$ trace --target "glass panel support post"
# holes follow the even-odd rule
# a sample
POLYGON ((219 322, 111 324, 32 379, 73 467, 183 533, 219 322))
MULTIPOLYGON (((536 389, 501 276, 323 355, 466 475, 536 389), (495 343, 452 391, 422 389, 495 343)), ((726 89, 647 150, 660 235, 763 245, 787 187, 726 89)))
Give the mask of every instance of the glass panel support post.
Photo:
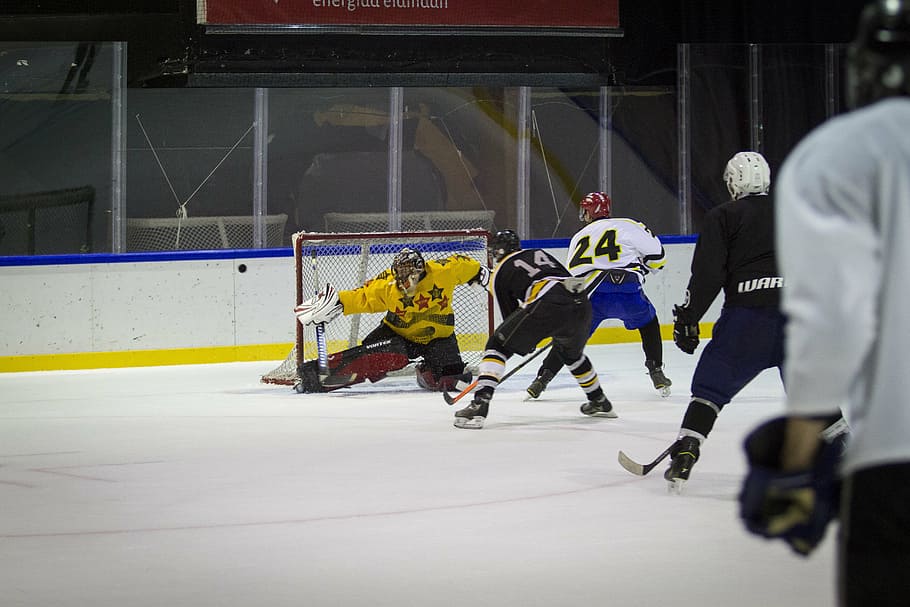
POLYGON ((401 190, 402 168, 402 123, 404 110, 403 105, 403 99, 404 95, 402 87, 391 87, 390 92, 389 123, 388 166, 388 207, 389 231, 396 232, 401 230, 401 214, 402 194, 401 190))
POLYGON ((266 226, 264 218, 267 213, 268 167, 268 128, 269 124, 268 105, 268 89, 256 87, 254 95, 253 164, 254 175, 253 192, 253 248, 264 248, 267 243, 266 226))
POLYGON ((691 234, 693 229, 691 199, 691 165, 690 104, 691 90, 690 86, 691 50, 689 44, 680 44, 677 48, 677 75, 678 165, 679 228, 680 234, 691 234))
POLYGON ((126 133, 127 87, 126 76, 127 54, 127 42, 112 42, 112 49, 111 112, 111 249, 113 253, 125 252, 126 242, 126 152, 127 148, 126 133))
POLYGON ((518 91, 517 142, 517 155, 516 214, 516 230, 520 238, 525 239, 530 238, 529 211, 530 198, 529 194, 530 180, 530 142, 531 138, 530 93, 530 87, 522 86, 518 91))

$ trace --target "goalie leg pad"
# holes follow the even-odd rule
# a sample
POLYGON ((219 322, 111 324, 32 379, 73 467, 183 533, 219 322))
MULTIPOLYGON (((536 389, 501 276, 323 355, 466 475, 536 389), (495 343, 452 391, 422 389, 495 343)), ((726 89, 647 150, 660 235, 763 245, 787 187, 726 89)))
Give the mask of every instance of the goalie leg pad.
POLYGON ((376 382, 385 377, 389 372, 403 368, 410 362, 402 338, 396 337, 367 344, 332 354, 328 357, 329 376, 320 382, 317 361, 309 361, 301 365, 298 369, 299 382, 296 388, 299 393, 328 392, 366 381, 376 382), (339 381, 342 377, 346 381, 339 381))
POLYGON ((374 383, 386 377, 389 372, 403 368, 410 362, 407 356, 398 352, 368 352, 350 361, 332 373, 339 375, 350 375, 356 377, 355 384, 367 380, 374 383))

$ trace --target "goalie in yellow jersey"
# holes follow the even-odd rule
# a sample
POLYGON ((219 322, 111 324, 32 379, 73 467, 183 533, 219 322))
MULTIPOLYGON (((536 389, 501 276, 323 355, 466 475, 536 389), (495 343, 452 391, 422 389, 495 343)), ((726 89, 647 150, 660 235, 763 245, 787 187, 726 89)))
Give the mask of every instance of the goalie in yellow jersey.
POLYGON ((365 337, 361 346, 333 354, 328 357, 329 377, 319 379, 317 361, 307 361, 298 368, 299 381, 298 392, 325 392, 368 380, 374 382, 416 360, 421 360, 417 366, 417 383, 427 390, 459 390, 471 382, 472 376, 465 368, 454 331, 455 327, 452 300, 455 287, 462 284, 478 284, 486 288, 490 272, 476 260, 457 254, 442 259, 425 261, 421 252, 405 247, 396 255, 390 268, 356 289, 337 291, 330 284, 317 296, 295 307, 296 317, 302 325, 328 323, 341 315, 386 312, 379 326, 365 337))

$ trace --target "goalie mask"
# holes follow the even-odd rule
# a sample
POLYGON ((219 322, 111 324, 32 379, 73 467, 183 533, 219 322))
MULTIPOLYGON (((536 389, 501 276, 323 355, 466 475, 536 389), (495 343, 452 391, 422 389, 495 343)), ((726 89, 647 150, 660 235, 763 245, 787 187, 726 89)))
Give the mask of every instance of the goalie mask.
POLYGON ((520 237, 512 230, 508 229, 497 232, 492 238, 490 242, 489 257, 490 266, 493 267, 504 257, 510 253, 521 249, 520 237))
POLYGON ((612 204, 611 198, 606 193, 600 192, 593 192, 586 195, 579 203, 579 219, 583 222, 587 223, 599 218, 610 217, 612 204))
POLYGON ((728 162, 723 173, 723 178, 730 196, 735 200, 751 195, 763 195, 768 193, 770 185, 770 169, 765 159, 760 153, 748 151, 735 154, 728 162))
POLYGON ((417 285, 421 279, 425 276, 425 262, 423 257, 418 251, 408 248, 403 248, 396 256, 392 263, 391 270, 396 282, 397 287, 408 296, 412 296, 416 293, 417 285))
POLYGON ((867 6, 861 15, 855 38, 847 48, 847 103, 851 110, 889 96, 910 96, 910 4, 905 0, 879 0, 867 6))

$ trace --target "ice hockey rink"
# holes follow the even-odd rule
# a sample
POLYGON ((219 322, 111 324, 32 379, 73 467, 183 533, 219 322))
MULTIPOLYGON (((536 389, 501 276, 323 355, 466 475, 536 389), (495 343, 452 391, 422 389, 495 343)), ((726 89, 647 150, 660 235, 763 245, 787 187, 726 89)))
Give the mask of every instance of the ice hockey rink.
POLYGON ((616 463, 619 449, 640 462, 650 461, 674 439, 689 397, 688 388, 696 360, 665 341, 666 374, 674 381, 673 394, 664 400, 650 387, 639 343, 592 346, 588 350, 619 419, 594 419, 579 414, 584 395, 564 369, 538 401, 526 402, 524 390, 538 366, 534 361, 499 387, 484 430, 462 430, 452 427, 453 408, 438 395, 420 390, 411 378, 394 378, 329 394, 305 395, 257 381, 275 362, 5 374, 0 376, 0 599, 3 607, 108 606, 414 606, 809 607, 834 605, 834 526, 810 559, 794 556, 785 545, 747 535, 739 521, 736 497, 745 468, 741 439, 757 423, 781 412, 783 391, 776 370, 763 373, 723 411, 681 496, 667 493, 663 464, 644 478, 631 475, 616 463))

